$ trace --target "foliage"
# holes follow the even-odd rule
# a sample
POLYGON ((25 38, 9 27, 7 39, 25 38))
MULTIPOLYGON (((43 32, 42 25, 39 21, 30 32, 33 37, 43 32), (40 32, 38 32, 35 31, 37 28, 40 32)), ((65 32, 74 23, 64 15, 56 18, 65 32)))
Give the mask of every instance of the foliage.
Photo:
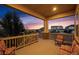
POLYGON ((24 29, 25 30, 23 25, 18 15, 14 12, 10 12, 6 13, 4 17, 3 17, 1 21, 0 19, 0 24, 3 28, 3 31, 6 33, 3 33, 7 35, 5 36, 11 36, 20 35, 23 31, 24 33, 24 29))

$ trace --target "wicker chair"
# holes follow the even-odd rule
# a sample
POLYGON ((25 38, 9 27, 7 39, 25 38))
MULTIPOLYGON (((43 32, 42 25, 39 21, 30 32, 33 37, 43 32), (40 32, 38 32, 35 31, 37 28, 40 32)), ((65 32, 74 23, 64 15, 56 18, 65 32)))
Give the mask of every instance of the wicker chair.
POLYGON ((63 44, 64 36, 60 34, 59 34, 57 34, 55 42, 55 44, 61 46, 62 42, 63 44))
POLYGON ((72 46, 66 45, 61 45, 61 47, 59 49, 59 54, 62 55, 78 55, 79 53, 79 45, 75 43, 77 42, 73 41, 72 46))
POLYGON ((11 55, 15 54, 15 50, 16 48, 15 47, 7 48, 6 48, 4 40, 0 40, 0 55, 11 55))

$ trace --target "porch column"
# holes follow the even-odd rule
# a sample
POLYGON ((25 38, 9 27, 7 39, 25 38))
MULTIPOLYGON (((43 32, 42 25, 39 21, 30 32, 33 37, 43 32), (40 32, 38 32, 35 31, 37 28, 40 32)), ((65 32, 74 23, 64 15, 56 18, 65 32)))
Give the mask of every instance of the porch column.
POLYGON ((79 5, 77 5, 77 9, 78 17, 78 32, 77 30, 78 34, 78 41, 79 39, 79 5))
POLYGON ((74 32, 75 39, 79 39, 79 6, 78 4, 75 12, 75 17, 74 22, 75 28, 74 26, 75 30, 75 34, 74 32), (78 21, 78 28, 77 25, 77 19, 78 21))
POLYGON ((48 20, 44 20, 44 33, 48 33, 49 32, 48 29, 48 20))
POLYGON ((48 20, 44 20, 44 31, 42 37, 43 35, 43 39, 49 39, 50 35, 49 37, 50 33, 49 35, 48 24, 48 20))

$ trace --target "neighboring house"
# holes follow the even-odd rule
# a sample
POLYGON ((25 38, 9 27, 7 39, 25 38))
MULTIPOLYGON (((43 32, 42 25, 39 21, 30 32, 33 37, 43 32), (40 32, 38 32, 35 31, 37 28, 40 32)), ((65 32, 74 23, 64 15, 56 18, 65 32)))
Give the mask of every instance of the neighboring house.
POLYGON ((54 33, 62 33, 64 31, 63 26, 51 26, 51 32, 54 33))
POLYGON ((64 31, 66 33, 74 33, 74 25, 70 25, 66 27, 64 31))

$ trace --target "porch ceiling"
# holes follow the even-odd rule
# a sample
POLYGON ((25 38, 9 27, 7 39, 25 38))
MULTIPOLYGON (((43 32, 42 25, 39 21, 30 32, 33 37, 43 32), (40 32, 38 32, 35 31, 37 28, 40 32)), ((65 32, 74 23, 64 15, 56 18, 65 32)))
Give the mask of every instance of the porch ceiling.
POLYGON ((10 6, 20 10, 26 13, 30 14, 39 18, 43 19, 47 18, 48 19, 53 19, 67 16, 71 15, 75 15, 74 14, 76 7, 76 5, 74 4, 13 4, 15 5, 11 4, 7 4, 10 6), (55 7, 58 9, 55 11, 53 11, 54 6, 55 7))

